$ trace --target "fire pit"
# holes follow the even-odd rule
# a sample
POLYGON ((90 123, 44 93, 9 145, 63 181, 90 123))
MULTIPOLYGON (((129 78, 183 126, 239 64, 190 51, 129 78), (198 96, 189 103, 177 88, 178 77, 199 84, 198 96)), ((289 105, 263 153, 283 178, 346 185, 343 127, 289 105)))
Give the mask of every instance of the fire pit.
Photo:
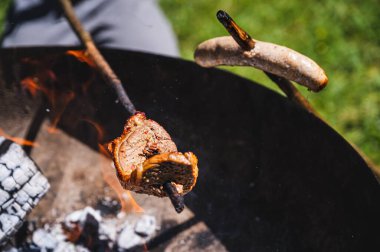
MULTIPOLYGON (((199 174, 197 186, 186 197, 187 210, 179 216, 171 207, 169 200, 135 194, 136 201, 145 209, 145 214, 155 217, 160 230, 144 242, 147 250, 187 251, 191 250, 232 251, 369 251, 380 247, 378 239, 380 222, 380 192, 378 184, 367 165, 344 139, 318 119, 277 94, 257 84, 229 73, 214 69, 203 69, 190 62, 141 53, 112 50, 103 50, 104 54, 114 70, 123 81, 134 104, 162 125, 170 134, 180 150, 191 149, 199 158, 199 174)), ((74 211, 90 206, 100 209, 99 202, 108 197, 117 197, 102 179, 102 168, 112 173, 111 160, 99 153, 99 137, 104 143, 118 136, 128 115, 117 103, 116 96, 88 66, 69 55, 65 55, 67 48, 8 49, 1 53, 3 83, 1 95, 1 128, 10 135, 28 136, 39 145, 32 150, 31 155, 50 182, 52 188, 28 217, 29 222, 36 221, 36 225, 63 221, 65 217, 74 211), (58 128, 54 134, 49 133, 50 124, 43 118, 52 114, 50 102, 22 95, 20 81, 30 75, 30 69, 23 66, 33 61, 50 62, 44 66, 58 78, 63 79, 74 93, 59 114, 58 128), (86 91, 77 87, 74 83, 87 83, 86 91)), ((129 204, 129 210, 138 209, 129 204)), ((141 214, 134 213, 137 221, 141 214)))

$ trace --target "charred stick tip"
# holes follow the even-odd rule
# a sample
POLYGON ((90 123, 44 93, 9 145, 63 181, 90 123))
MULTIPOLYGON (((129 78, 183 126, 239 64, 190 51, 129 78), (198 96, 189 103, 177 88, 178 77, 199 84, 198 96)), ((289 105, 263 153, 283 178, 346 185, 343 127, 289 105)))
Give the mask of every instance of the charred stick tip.
POLYGON ((220 9, 217 13, 217 18, 230 34, 243 50, 248 50, 246 51, 253 49, 255 46, 255 41, 251 38, 249 34, 236 24, 236 23, 225 11, 221 10, 220 9))
POLYGON ((229 23, 232 19, 225 11, 221 10, 219 10, 216 15, 218 20, 226 27, 230 24, 229 23))
POLYGON ((171 202, 177 213, 181 213, 184 209, 184 198, 178 192, 175 186, 170 182, 167 182, 163 184, 163 187, 169 198, 170 198, 171 202))

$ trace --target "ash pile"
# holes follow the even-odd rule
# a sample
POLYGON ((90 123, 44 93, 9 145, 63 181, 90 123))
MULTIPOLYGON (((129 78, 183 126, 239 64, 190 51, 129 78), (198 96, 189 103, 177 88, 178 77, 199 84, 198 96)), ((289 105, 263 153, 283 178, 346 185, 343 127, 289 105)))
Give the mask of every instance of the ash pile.
POLYGON ((0 244, 4 244, 7 240, 13 236, 22 225, 25 217, 37 204, 49 188, 49 184, 46 178, 42 174, 39 169, 30 157, 24 152, 20 146, 0 136, 0 221, 0 244))
POLYGON ((17 244, 15 241, 10 242, 4 247, 4 251, 12 252, 17 251, 60 251, 58 252, 68 251, 144 251, 146 242, 150 240, 159 229, 156 223, 156 219, 154 216, 145 214, 117 217, 105 217, 102 212, 91 207, 87 207, 73 212, 66 216, 63 221, 52 224, 46 224, 38 229, 35 224, 30 222, 25 224, 25 231, 22 243, 17 244))

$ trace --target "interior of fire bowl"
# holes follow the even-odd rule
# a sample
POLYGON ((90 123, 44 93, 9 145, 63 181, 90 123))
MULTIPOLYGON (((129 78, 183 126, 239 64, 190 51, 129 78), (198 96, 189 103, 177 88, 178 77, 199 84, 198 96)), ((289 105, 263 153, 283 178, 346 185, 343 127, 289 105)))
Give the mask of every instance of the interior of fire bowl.
MULTIPOLYGON (((230 251, 369 251, 374 248, 380 248, 379 230, 380 224, 380 193, 378 183, 361 157, 341 136, 323 122, 277 93, 251 81, 218 69, 204 69, 191 62, 178 59, 127 51, 103 50, 104 55, 124 83, 126 90, 137 109, 162 125, 169 133, 181 152, 192 151, 199 157, 199 175, 197 185, 185 198, 186 204, 198 220, 206 224, 216 238, 230 251)), ((66 107, 58 124, 59 128, 80 142, 98 150, 98 133, 93 126, 83 121, 84 117, 102 126, 104 130, 103 143, 109 141, 120 135, 124 124, 129 115, 118 102, 113 90, 103 82, 99 76, 91 76, 91 70, 74 59, 62 56, 66 49, 49 49, 12 50, 3 54, 3 67, 10 68, 13 63, 23 58, 56 57, 52 69, 58 77, 65 78, 66 83, 76 83, 80 80, 90 81, 86 93, 69 87, 77 93, 66 107)), ((70 157, 80 163, 82 157, 78 154, 70 157)), ((168 203, 165 207, 173 215, 177 215, 168 203)), ((61 145, 61 150, 65 152, 66 145, 61 145)), ((147 201, 158 199, 150 197, 147 201)), ((67 188, 68 192, 76 188, 67 188)))

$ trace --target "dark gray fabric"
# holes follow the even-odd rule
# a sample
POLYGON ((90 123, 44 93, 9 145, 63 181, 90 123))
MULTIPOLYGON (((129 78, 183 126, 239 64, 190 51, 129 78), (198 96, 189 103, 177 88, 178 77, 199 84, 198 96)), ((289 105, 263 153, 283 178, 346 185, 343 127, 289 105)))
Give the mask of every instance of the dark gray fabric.
MULTIPOLYGON (((155 0, 76 0, 74 3, 76 13, 86 29, 91 33, 96 44, 101 47, 128 49, 172 56, 179 56, 176 38, 169 23, 163 14, 155 0)), ((2 42, 2 47, 43 46, 64 46, 79 45, 79 41, 76 36, 72 31, 63 15, 57 0, 14 0, 8 14, 5 31, 2 42)))

